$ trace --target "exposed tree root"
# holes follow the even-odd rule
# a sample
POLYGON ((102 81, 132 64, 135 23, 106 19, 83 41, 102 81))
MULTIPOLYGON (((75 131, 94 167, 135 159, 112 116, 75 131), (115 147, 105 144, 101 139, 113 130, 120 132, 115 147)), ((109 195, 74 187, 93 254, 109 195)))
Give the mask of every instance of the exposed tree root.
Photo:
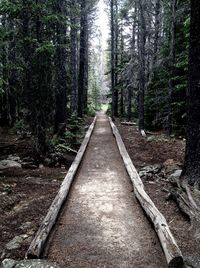
POLYGON ((190 230, 193 230, 196 239, 200 239, 200 203, 196 200, 194 199, 192 191, 190 187, 185 180, 182 182, 179 180, 176 181, 174 180, 170 182, 176 187, 173 187, 169 193, 170 193, 168 199, 171 199, 175 201, 183 215, 189 219, 191 226, 190 230))

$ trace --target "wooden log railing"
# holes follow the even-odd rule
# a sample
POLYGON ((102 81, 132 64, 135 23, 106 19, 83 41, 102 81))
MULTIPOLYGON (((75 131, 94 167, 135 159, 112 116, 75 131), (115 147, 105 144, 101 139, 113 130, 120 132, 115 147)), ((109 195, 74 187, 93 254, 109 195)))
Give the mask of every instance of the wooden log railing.
POLYGON ((59 191, 52 203, 47 214, 37 232, 36 235, 30 245, 25 257, 28 258, 39 258, 44 248, 44 246, 51 231, 56 221, 62 206, 67 197, 72 183, 75 175, 77 171, 82 159, 88 144, 94 128, 96 121, 96 117, 95 117, 87 132, 80 148, 73 163, 72 164, 65 178, 64 179, 59 191))
POLYGON ((121 137, 117 128, 109 117, 111 127, 117 143, 120 153, 125 165, 127 171, 133 184, 134 188, 134 192, 140 204, 146 213, 148 217, 153 224, 156 231, 162 247, 169 267, 183 268, 183 259, 182 254, 170 230, 166 220, 164 216, 160 212, 157 208, 144 189, 144 185, 135 168, 126 149, 121 137))

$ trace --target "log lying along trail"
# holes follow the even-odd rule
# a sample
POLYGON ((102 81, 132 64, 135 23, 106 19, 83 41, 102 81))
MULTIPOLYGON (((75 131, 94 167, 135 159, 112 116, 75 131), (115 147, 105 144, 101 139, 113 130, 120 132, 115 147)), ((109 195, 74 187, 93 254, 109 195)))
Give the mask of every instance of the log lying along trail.
POLYGON ((116 139, 119 150, 129 175, 134 187, 134 192, 142 207, 153 224, 155 229, 157 233, 161 244, 169 267, 183 267, 183 258, 180 250, 175 240, 163 215, 161 214, 145 191, 143 183, 136 170, 128 154, 124 144, 118 131, 118 130, 110 118, 109 118, 113 133, 116 139))
POLYGON ((37 233, 30 246, 26 254, 26 258, 39 258, 43 250, 45 244, 52 229, 52 228, 56 222, 58 216, 61 208, 68 195, 72 182, 77 171, 84 154, 88 144, 94 128, 96 120, 96 117, 95 117, 87 132, 80 148, 77 155, 68 172, 62 184, 58 193, 53 201, 51 206, 37 233))

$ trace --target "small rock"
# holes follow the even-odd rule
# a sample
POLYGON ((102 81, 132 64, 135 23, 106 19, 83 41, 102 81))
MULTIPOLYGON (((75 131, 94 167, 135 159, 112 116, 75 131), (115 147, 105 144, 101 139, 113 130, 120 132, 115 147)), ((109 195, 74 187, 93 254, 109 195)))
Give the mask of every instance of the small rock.
POLYGON ((11 241, 6 244, 6 248, 7 250, 11 250, 20 248, 23 241, 24 240, 23 237, 19 236, 15 236, 17 237, 14 237, 11 241))
POLYGON ((52 263, 48 263, 47 261, 43 260, 29 260, 17 261, 10 259, 6 259, 2 262, 3 266, 2 268, 58 268, 60 267, 56 264, 52 263))
POLYGON ((7 252, 3 251, 0 257, 0 259, 4 259, 6 255, 6 253, 7 252))
POLYGON ((2 263, 3 264, 3 268, 11 268, 15 267, 15 263, 16 263, 14 260, 10 259, 4 259, 2 263))
POLYGON ((27 169, 37 169, 38 167, 38 166, 31 162, 23 162, 22 164, 22 168, 27 169))
POLYGON ((163 164, 165 174, 170 174, 176 170, 180 169, 181 163, 178 162, 172 159, 167 159, 163 164))
POLYGON ((41 163, 39 166, 39 169, 43 169, 44 167, 43 163, 42 165, 41 163))
POLYGON ((20 227, 21 230, 26 230, 30 228, 32 224, 31 222, 27 222, 23 223, 20 227))
POLYGON ((11 168, 21 168, 22 166, 21 164, 15 161, 11 160, 3 160, 1 161, 0 162, 0 170, 11 168))
POLYGON ((179 169, 177 170, 170 175, 169 178, 174 179, 179 178, 181 175, 182 171, 183 170, 179 169))
POLYGON ((45 158, 44 161, 44 165, 47 166, 51 166, 52 164, 52 160, 49 158, 45 158))
POLYGON ((7 250, 11 250, 20 248, 22 243, 24 243, 22 242, 31 236, 27 234, 23 234, 15 237, 11 240, 11 241, 6 244, 6 248, 7 250))
POLYGON ((152 136, 147 137, 147 141, 150 142, 157 140, 156 139, 156 137, 152 135, 152 136))
POLYGON ((161 169, 161 165, 159 165, 155 164, 155 165, 146 166, 142 167, 138 173, 140 174, 138 175, 144 179, 149 179, 155 175, 155 174, 159 173, 161 169))
POLYGON ((188 256, 184 257, 184 262, 186 267, 193 268, 200 268, 200 260, 197 259, 193 257, 190 256, 186 257, 188 256))
POLYGON ((16 162, 20 163, 21 161, 19 156, 15 155, 9 155, 7 159, 8 160, 16 161, 16 162))

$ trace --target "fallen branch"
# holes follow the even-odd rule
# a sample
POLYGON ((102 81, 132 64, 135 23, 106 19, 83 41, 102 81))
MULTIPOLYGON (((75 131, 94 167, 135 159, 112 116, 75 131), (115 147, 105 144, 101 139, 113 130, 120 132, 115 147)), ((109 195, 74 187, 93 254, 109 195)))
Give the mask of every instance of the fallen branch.
POLYGON ((116 139, 117 143, 120 153, 132 182, 134 187, 134 192, 142 207, 153 224, 155 229, 157 233, 165 255, 167 262, 169 267, 183 267, 183 258, 180 250, 170 230, 165 218, 158 210, 153 202, 144 190, 144 186, 128 154, 124 144, 118 131, 116 127, 110 118, 109 118, 113 133, 116 139))
POLYGON ((26 258, 39 258, 44 247, 46 241, 49 235, 52 228, 56 221, 59 214, 61 208, 68 195, 73 179, 77 171, 84 154, 85 151, 88 144, 96 122, 96 116, 95 118, 89 129, 86 134, 81 146, 76 157, 69 170, 62 184, 58 193, 52 203, 48 212, 39 229, 28 250, 26 254, 26 258))
POLYGON ((135 126, 137 124, 134 122, 121 122, 122 125, 131 126, 135 126))
POLYGON ((69 152, 71 152, 75 154, 76 154, 79 152, 66 146, 62 144, 58 144, 57 147, 65 150, 69 152))

